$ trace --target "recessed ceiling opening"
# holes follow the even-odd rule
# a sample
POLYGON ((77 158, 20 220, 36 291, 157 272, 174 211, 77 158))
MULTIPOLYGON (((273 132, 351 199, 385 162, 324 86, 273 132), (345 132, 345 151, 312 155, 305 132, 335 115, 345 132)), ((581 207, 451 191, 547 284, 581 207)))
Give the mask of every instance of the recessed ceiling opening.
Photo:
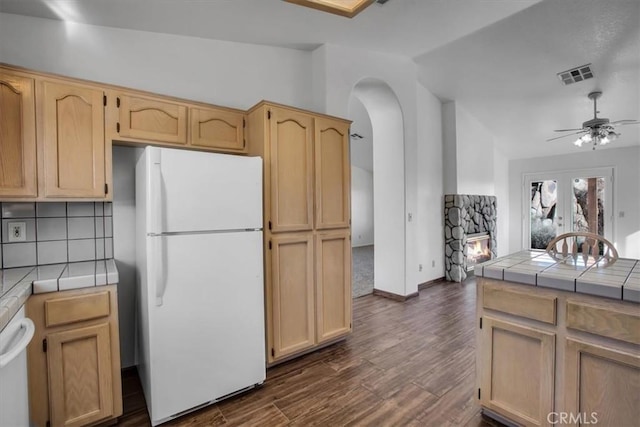
POLYGON ((350 18, 355 16, 371 4, 376 0, 284 0, 287 2, 296 4, 339 15, 350 18))

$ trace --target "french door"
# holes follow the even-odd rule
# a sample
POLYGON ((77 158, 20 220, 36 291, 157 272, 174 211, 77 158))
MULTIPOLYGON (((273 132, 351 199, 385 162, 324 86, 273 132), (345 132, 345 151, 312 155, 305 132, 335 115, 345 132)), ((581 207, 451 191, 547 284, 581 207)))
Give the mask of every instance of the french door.
POLYGON ((524 179, 523 215, 524 247, 532 249, 545 249, 549 242, 558 235, 574 231, 595 233, 611 240, 613 227, 613 168, 598 168, 593 169, 525 174, 524 179))

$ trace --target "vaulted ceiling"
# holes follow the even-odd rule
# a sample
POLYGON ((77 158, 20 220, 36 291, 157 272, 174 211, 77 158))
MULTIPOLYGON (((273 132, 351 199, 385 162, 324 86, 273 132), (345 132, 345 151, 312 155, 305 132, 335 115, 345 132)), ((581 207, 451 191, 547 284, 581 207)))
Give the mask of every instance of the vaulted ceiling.
MULTIPOLYGON (((640 118, 640 0, 390 0, 384 5, 373 4, 351 20, 278 0, 0 0, 0 12, 10 13, 98 25, 309 50, 326 43, 396 54, 413 58, 418 65, 420 82, 443 101, 454 100, 482 122, 495 137, 496 144, 509 158, 530 157, 579 151, 570 137, 551 143, 544 140, 555 135, 553 129, 578 127, 592 116, 592 105, 585 95, 597 88, 604 93, 598 105, 601 115, 612 120, 640 118), (564 87, 555 73, 591 62, 595 78, 564 87)), ((621 127, 622 136, 612 146, 640 145, 640 125, 621 127)))

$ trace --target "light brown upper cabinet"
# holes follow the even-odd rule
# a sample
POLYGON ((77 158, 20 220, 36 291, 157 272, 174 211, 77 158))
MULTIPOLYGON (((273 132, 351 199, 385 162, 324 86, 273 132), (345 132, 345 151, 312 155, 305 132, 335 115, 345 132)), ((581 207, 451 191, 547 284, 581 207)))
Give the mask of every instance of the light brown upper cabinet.
POLYGON ((349 229, 319 232, 316 237, 316 302, 317 324, 317 342, 322 343, 347 334, 351 331, 351 308, 352 304, 351 273, 351 242, 349 229))
POLYGON ((269 228, 274 232, 309 230, 313 229, 313 117, 296 111, 272 106, 268 111, 270 128, 270 145, 271 223, 269 228))
POLYGON ((349 227, 350 217, 350 173, 349 144, 349 124, 319 117, 315 121, 315 207, 316 217, 315 228, 319 229, 340 228, 349 227))
POLYGON ((106 178, 107 158, 105 147, 104 122, 104 94, 102 90, 86 86, 72 84, 65 82, 44 80, 38 87, 38 113, 41 124, 38 143, 41 149, 39 179, 41 194, 48 198, 105 198, 108 193, 106 178))
POLYGON ((190 133, 189 144, 195 147, 230 150, 245 151, 246 147, 246 142, 244 136, 244 127, 245 121, 243 113, 219 109, 207 108, 198 108, 194 107, 189 109, 190 133))
POLYGON ((120 137, 127 139, 138 139, 153 142, 163 142, 183 145, 187 143, 187 105, 132 94, 118 93, 116 97, 116 105, 118 109, 115 138, 120 137))
POLYGON ((34 79, 17 75, 7 70, 0 69, 0 197, 28 197, 33 198, 37 196, 36 159, 36 129, 34 95, 34 79))

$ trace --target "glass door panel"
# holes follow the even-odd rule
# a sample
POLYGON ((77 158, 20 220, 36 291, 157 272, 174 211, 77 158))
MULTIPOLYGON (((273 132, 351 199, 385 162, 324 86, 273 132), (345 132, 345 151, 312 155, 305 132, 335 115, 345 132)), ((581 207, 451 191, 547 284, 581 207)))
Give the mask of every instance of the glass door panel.
POLYGON ((604 236, 605 214, 605 177, 591 177, 589 178, 576 178, 572 179, 572 227, 571 231, 582 232, 588 232, 604 236))
POLYGON ((530 249, 545 249, 550 241, 558 234, 559 221, 562 217, 557 215, 558 203, 558 184, 557 180, 535 180, 530 182, 530 202, 529 206, 530 216, 530 249))

